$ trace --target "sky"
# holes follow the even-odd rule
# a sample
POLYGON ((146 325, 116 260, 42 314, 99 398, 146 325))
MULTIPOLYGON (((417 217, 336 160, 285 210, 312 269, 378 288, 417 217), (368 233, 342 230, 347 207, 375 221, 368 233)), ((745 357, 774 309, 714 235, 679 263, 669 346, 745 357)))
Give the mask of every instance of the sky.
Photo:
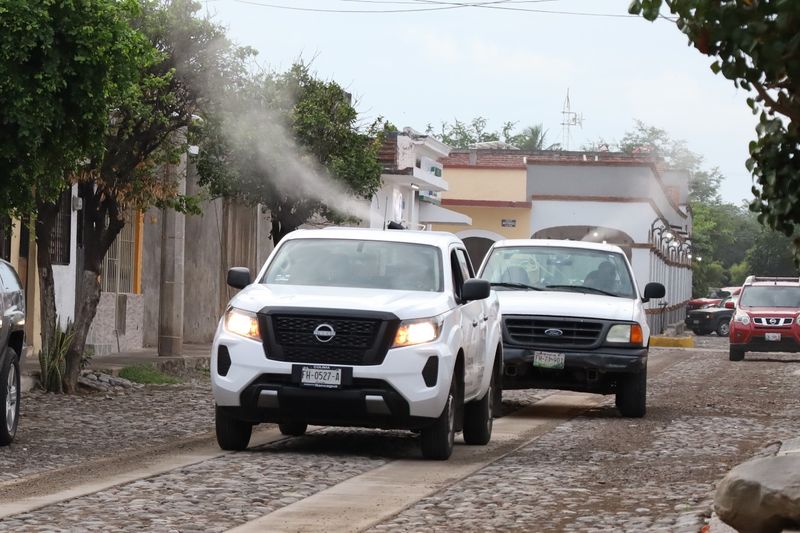
POLYGON ((570 150, 600 139, 615 142, 635 126, 635 119, 668 131, 673 138, 686 140, 690 149, 704 156, 704 167, 719 167, 725 177, 720 190, 723 199, 737 204, 751 197, 752 180, 745 167, 748 143, 754 138, 757 120, 745 103, 748 94, 709 69, 712 60, 688 45, 686 37, 667 19, 651 23, 640 17, 626 17, 628 0, 495 0, 497 9, 466 7, 432 10, 468 0, 200 0, 204 11, 225 27, 236 44, 251 46, 259 52, 257 62, 264 69, 286 70, 298 57, 311 62, 316 75, 338 82, 354 95, 356 105, 365 122, 380 115, 399 127, 409 126, 423 132, 427 125, 485 117, 491 129, 498 129, 507 121, 517 122, 519 128, 541 123, 548 132, 547 143, 563 143, 562 111, 568 90, 572 111, 583 115, 583 126, 570 128, 570 150), (423 10, 403 13, 330 13, 283 9, 273 6, 328 10, 423 10), (585 16, 578 12, 622 16, 585 16))

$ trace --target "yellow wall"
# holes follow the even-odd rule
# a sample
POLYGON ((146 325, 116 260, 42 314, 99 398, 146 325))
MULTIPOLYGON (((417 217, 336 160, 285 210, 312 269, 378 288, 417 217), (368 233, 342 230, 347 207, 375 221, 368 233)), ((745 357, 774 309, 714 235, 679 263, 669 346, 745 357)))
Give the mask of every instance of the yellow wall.
POLYGON ((514 201, 527 201, 526 192, 527 173, 525 169, 497 169, 475 168, 444 168, 444 178, 448 183, 448 191, 442 192, 442 198, 449 199, 497 200, 514 201))
POLYGON ((438 231, 446 231, 454 233, 471 229, 479 229, 493 232, 508 238, 530 238, 530 228, 531 208, 506 208, 461 206, 445 205, 447 209, 459 212, 472 218, 472 226, 441 224, 434 224, 432 229, 438 231), (502 219, 516 219, 516 227, 502 227, 502 219))
MULTIPOLYGON (((34 283, 33 290, 26 290, 26 323, 27 323, 25 344, 32 349, 31 355, 37 354, 41 347, 41 331, 39 291, 39 282, 38 271, 36 267, 36 249, 35 238, 31 232, 31 240, 29 246, 29 265, 27 273, 28 278, 32 278, 34 283)), ((11 263, 18 272, 19 270, 19 251, 21 235, 21 222, 18 220, 13 220, 13 226, 11 242, 11 263)))

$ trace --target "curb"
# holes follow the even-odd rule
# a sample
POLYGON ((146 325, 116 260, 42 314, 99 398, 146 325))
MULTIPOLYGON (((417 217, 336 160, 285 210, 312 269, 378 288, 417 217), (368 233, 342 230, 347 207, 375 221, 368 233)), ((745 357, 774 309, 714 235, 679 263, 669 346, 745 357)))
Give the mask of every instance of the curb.
POLYGON ((132 361, 124 363, 104 363, 100 360, 89 364, 88 369, 98 372, 101 372, 118 377, 121 370, 129 366, 140 365, 150 365, 162 372, 169 374, 179 373, 186 370, 206 370, 210 369, 210 357, 181 357, 165 359, 149 358, 138 361, 132 361))
POLYGON ((692 348, 695 346, 694 341, 694 337, 678 337, 656 336, 650 336, 650 347, 669 347, 692 348))

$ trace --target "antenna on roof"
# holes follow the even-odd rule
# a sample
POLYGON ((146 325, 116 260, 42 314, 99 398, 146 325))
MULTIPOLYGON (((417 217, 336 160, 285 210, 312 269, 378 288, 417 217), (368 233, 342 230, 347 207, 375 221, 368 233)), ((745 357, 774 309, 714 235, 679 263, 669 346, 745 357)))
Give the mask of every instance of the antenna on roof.
POLYGON ((570 128, 574 126, 582 127, 584 120, 582 113, 578 113, 571 111, 571 107, 569 93, 569 89, 568 87, 566 97, 562 111, 562 144, 563 149, 568 151, 570 148, 570 143, 571 135, 570 128))

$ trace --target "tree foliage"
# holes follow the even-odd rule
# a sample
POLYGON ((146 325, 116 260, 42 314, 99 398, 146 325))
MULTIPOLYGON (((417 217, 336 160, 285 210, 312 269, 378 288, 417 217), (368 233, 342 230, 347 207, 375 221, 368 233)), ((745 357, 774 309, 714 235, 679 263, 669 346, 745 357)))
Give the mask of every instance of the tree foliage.
MULTIPOLYGON (((675 16, 678 28, 686 34, 690 43, 702 53, 714 58, 711 69, 732 81, 736 86, 753 92, 754 96, 747 99, 747 104, 759 118, 757 138, 749 144, 750 157, 746 164, 755 179, 751 209, 759 213, 759 221, 789 237, 800 223, 800 82, 800 1, 738 0, 632 0, 629 9, 630 13, 641 14, 649 20, 656 20, 663 2, 675 16)), ((800 246, 800 240, 795 239, 795 245, 800 246)))
POLYGON ((0 212, 17 216, 31 212, 36 208, 34 193, 41 199, 51 200, 65 187, 65 177, 71 174, 84 159, 101 156, 108 120, 109 102, 121 96, 135 75, 135 58, 146 58, 148 53, 144 37, 127 22, 138 13, 138 4, 132 0, 89 0, 78 2, 33 2, 26 0, 0 0, 0 141, 0 212))
POLYGON ((468 122, 464 122, 457 119, 452 122, 442 122, 437 132, 431 124, 427 125, 426 133, 433 136, 442 142, 454 148, 464 149, 473 147, 477 144, 488 142, 502 142, 520 149, 528 151, 536 151, 548 149, 559 149, 558 145, 546 145, 547 132, 541 124, 526 127, 515 133, 517 122, 505 122, 500 130, 491 130, 487 128, 488 120, 479 116, 468 122))
POLYGON ((355 198, 368 198, 380 187, 382 168, 377 156, 383 139, 378 120, 364 132, 357 127, 358 115, 351 103, 349 94, 336 82, 320 80, 312 74, 307 65, 298 62, 288 72, 260 74, 227 96, 228 104, 218 117, 204 123, 197 136, 201 147, 197 165, 202 184, 208 186, 212 195, 239 199, 251 204, 259 204, 268 209, 272 223, 272 239, 276 244, 286 234, 316 216, 338 221, 346 215, 357 216, 366 208, 355 198))

